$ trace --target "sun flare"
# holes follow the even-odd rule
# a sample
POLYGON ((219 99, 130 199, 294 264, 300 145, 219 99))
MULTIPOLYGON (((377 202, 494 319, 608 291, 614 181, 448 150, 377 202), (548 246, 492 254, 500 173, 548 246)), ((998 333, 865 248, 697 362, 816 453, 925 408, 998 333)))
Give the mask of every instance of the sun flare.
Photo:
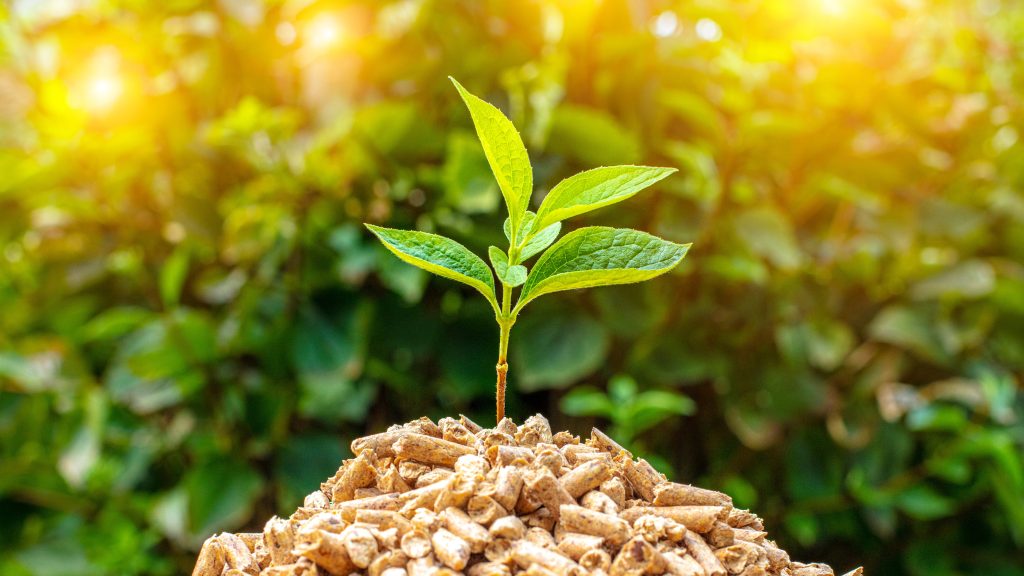
POLYGON ((84 104, 87 109, 94 112, 101 113, 109 111, 121 98, 124 88, 121 78, 113 74, 102 74, 89 79, 84 90, 84 104))

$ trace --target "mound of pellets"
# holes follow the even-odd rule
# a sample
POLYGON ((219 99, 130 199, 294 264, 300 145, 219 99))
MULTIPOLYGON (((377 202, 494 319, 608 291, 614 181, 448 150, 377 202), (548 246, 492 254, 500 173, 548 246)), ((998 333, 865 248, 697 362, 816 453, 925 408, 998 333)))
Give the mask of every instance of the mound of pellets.
MULTIPOLYGON (((505 418, 493 429, 484 429, 464 417, 433 422, 425 418, 353 441, 351 458, 288 519, 272 518, 261 533, 218 534, 205 541, 192 576, 307 576, 314 575, 423 576, 466 574, 470 576, 553 575, 822 576, 835 574, 827 565, 792 562, 787 553, 768 539, 760 518, 748 511, 734 508, 730 497, 716 491, 670 482, 644 459, 638 459, 596 428, 586 443, 567 432, 552 433, 547 419, 537 414, 520 426, 505 418)), ((846 576, 860 576, 859 568, 846 576)))

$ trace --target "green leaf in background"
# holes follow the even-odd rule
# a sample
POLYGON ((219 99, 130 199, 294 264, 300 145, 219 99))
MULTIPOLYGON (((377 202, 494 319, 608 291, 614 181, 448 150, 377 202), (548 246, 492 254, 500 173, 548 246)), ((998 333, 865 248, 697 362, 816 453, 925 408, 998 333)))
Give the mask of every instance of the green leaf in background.
POLYGON ((325 423, 348 422, 357 422, 364 418, 367 410, 377 396, 378 389, 367 382, 354 380, 340 373, 316 373, 302 376, 299 383, 300 393, 298 412, 302 415, 325 423))
POLYGON ((642 160, 642 144, 634 134, 620 124, 617 118, 606 111, 585 106, 563 104, 556 109, 553 115, 548 140, 549 149, 555 153, 575 159, 584 166, 606 166, 622 164, 634 164, 642 160))
MULTIPOLYGON (((638 285, 611 286, 595 292, 592 298, 598 309, 603 322, 618 336, 622 336, 630 340, 636 340, 648 335, 653 336, 655 330, 668 311, 669 302, 665 296, 667 287, 654 283, 646 283, 638 285)), ((646 356, 651 350, 646 347, 635 349, 636 354, 646 356)), ((668 340, 672 342, 679 342, 676 340, 668 340)))
POLYGON ((916 484, 898 494, 896 498, 896 504, 904 513, 921 520, 933 520, 947 516, 955 511, 955 502, 943 496, 933 489, 923 484, 916 484))
POLYGON ((986 261, 979 259, 965 261, 936 273, 920 281, 912 287, 911 294, 915 299, 924 300, 946 297, 955 297, 961 299, 969 299, 980 298, 989 294, 995 289, 996 281, 996 276, 992 266, 986 261))
POLYGON ((410 266, 399 260, 392 258, 388 258, 377 262, 377 272, 383 284, 402 297, 405 302, 412 304, 420 301, 429 281, 429 274, 418 267, 410 266))
POLYGON ((468 214, 479 213, 492 213, 497 209, 501 199, 501 195, 478 139, 470 133, 461 131, 448 136, 447 149, 442 175, 446 201, 460 211, 468 214))
POLYGON ((158 317, 134 331, 121 342, 104 377, 105 385, 115 401, 122 403, 141 415, 176 405, 202 387, 207 377, 202 367, 217 357, 216 335, 209 319, 204 314, 180 308, 164 317, 158 317))
POLYGON ((523 216, 528 207, 533 188, 533 174, 528 154, 516 128, 496 107, 468 92, 455 79, 451 78, 469 110, 488 161, 505 199, 507 205, 512 226, 512 236, 517 239, 523 226, 523 216))
POLYGON ((136 329, 146 322, 154 317, 154 312, 140 307, 124 306, 122 307, 113 307, 104 311, 89 321, 83 328, 83 338, 87 341, 106 341, 118 338, 136 329))
POLYGON ((644 189, 674 173, 677 169, 671 168, 636 166, 612 166, 597 168, 576 174, 562 181, 547 194, 537 212, 537 216, 533 223, 533 229, 538 231, 562 220, 628 199, 644 189))
POLYGON ((948 363, 950 354, 938 331, 933 315, 922 309, 899 305, 892 305, 881 310, 873 319, 868 327, 868 332, 872 339, 907 349, 926 359, 942 364, 948 363))
POLYGON ((492 245, 488 250, 488 254, 493 267, 498 278, 502 283, 511 287, 516 287, 521 285, 526 281, 527 275, 527 271, 525 267, 520 265, 509 266, 508 257, 502 250, 492 245))
POLYGON ((696 404, 692 399, 679 393, 661 390, 646 390, 637 395, 631 407, 632 417, 635 427, 639 430, 651 429, 663 421, 674 416, 687 416, 696 413, 696 404))
POLYGON ((99 576, 103 573, 101 568, 90 562, 81 543, 60 534, 48 534, 49 538, 36 546, 20 551, 12 561, 17 568, 10 571, 4 560, 0 560, 0 567, 5 569, 4 573, 14 576, 49 576, 59 574, 63 576, 99 576))
POLYGON ((457 242, 439 235, 419 231, 397 230, 366 224, 367 228, 371 230, 391 252, 406 262, 443 277, 467 284, 478 290, 497 308, 493 275, 485 262, 465 247, 457 242))
POLYGON ((538 313, 527 317, 518 324, 519 332, 512 335, 516 343, 511 347, 514 381, 521 390, 529 392, 542 389, 563 388, 590 374, 600 366, 604 360, 610 341, 608 332, 601 324, 589 316, 576 312, 566 313, 553 311, 549 314, 538 313))
MULTIPOLYGON (((561 228, 561 222, 546 227, 538 232, 530 233, 525 243, 521 245, 519 258, 520 262, 525 261, 546 248, 552 244, 560 232, 561 228)), ((532 229, 532 225, 537 215, 531 211, 527 211, 524 216, 523 230, 528 231, 532 229)), ((506 237, 511 241, 511 225, 510 220, 506 217, 503 228, 506 237)))
POLYGON ((758 255, 783 270, 793 270, 800 266, 803 261, 803 256, 790 223, 782 213, 772 207, 767 206, 746 211, 735 217, 734 224, 735 232, 751 252, 758 255))
POLYGON ((608 392, 603 392, 587 387, 577 388, 565 396, 560 407, 569 415, 594 416, 605 418, 611 421, 611 430, 616 438, 628 445, 640 434, 675 416, 685 416, 695 413, 696 405, 691 398, 676 392, 661 390, 645 390, 641 392, 635 379, 628 375, 618 374, 612 378, 608 385, 608 392))
POLYGON ((289 338, 292 364, 300 377, 311 374, 337 373, 352 378, 359 375, 361 366, 366 333, 370 319, 369 308, 366 304, 357 302, 347 306, 325 309, 308 302, 300 308, 297 321, 289 338))
POLYGON ((169 308, 175 306, 179 303, 182 289, 187 275, 190 257, 188 249, 178 247, 164 263, 160 271, 159 282, 161 298, 165 306, 169 308))
POLYGON ((327 434, 302 434, 291 437, 276 456, 275 467, 275 475, 278 479, 278 489, 281 493, 279 513, 288 514, 301 504, 306 495, 318 489, 323 480, 332 476, 344 458, 349 455, 340 438, 327 434))
POLYGON ((263 487, 262 477, 245 462, 231 458, 222 458, 209 461, 191 471, 183 481, 188 497, 188 524, 190 534, 202 541, 205 536, 238 524, 251 514, 257 498, 263 487))
POLYGON ((713 206, 720 200, 722 181, 715 161, 714 150, 706 146, 696 145, 686 142, 676 142, 666 143, 664 152, 681 171, 681 177, 674 180, 673 184, 668 189, 681 196, 690 198, 704 206, 713 206))
POLYGON ((667 272, 677 265, 687 253, 689 245, 676 244, 636 230, 601 227, 587 227, 569 233, 543 254, 534 267, 524 285, 516 306, 517 311, 537 297, 554 292, 581 288, 633 283, 656 277, 667 272))
POLYGON ((613 402, 605 392, 586 386, 581 386, 573 389, 563 397, 559 405, 563 412, 571 416, 593 416, 609 418, 615 413, 615 406, 613 402))

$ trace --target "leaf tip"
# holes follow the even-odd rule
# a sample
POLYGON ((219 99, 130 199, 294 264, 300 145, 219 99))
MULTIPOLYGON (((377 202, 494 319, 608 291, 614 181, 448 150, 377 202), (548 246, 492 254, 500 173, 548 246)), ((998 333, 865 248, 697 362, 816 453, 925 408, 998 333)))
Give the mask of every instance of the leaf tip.
POLYGON ((678 265, 681 260, 686 257, 692 245, 692 242, 688 243, 682 244, 675 244, 679 249, 679 257, 674 265, 678 265))
POLYGON ((454 76, 449 75, 448 78, 452 83, 463 98, 469 93, 467 91, 460 82, 453 77, 454 76))

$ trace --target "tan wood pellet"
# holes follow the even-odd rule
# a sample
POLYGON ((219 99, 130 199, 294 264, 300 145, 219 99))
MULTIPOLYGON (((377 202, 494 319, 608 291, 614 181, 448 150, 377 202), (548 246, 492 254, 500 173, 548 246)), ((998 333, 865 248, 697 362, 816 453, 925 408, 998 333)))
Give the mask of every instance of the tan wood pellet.
POLYGON ((667 481, 663 475, 656 471, 645 459, 634 460, 624 452, 615 458, 616 464, 620 467, 626 479, 636 494, 645 501, 652 502, 654 498, 654 491, 657 486, 667 481))
POLYGON ((607 572, 610 568, 612 559, 609 553, 604 550, 599 548, 595 548, 584 553, 579 560, 581 567, 591 573, 598 571, 607 572))
POLYGON ((290 521, 275 517, 268 521, 264 528, 264 542, 270 554, 271 561, 276 564, 290 564, 297 561, 297 557, 293 551, 295 544, 295 527, 290 521))
POLYGON ((448 507, 442 514, 444 526, 451 532, 461 538, 469 544, 472 553, 482 553, 491 540, 491 536, 487 529, 474 521, 465 511, 455 507, 448 507))
POLYGON ((616 515, 620 512, 620 506, 606 494, 597 490, 593 490, 583 495, 579 501, 582 506, 586 508, 607 514, 616 515))
POLYGON ((393 444, 392 448, 395 455, 404 459, 411 460, 427 464, 441 465, 451 467, 461 455, 475 454, 475 450, 470 447, 436 437, 413 433, 402 436, 393 444))
POLYGON ((559 510, 562 505, 576 505, 576 500, 564 487, 550 470, 544 466, 540 468, 528 471, 525 482, 528 489, 536 499, 546 507, 554 521, 558 520, 559 510))
POLYGON ((359 568, 367 568, 372 560, 378 555, 378 547, 377 540, 372 532, 365 528, 358 526, 349 526, 341 534, 342 540, 349 557, 354 565, 359 568))
POLYGON ((713 506, 681 506, 665 507, 635 506, 622 511, 621 517, 630 522, 634 521, 642 515, 652 515, 666 517, 682 524, 692 531, 703 533, 710 531, 717 521, 724 517, 727 512, 725 508, 713 506))
POLYGON ((518 540, 524 537, 527 529, 524 523, 518 517, 512 516, 505 516, 492 523, 489 529, 491 536, 495 538, 502 538, 510 540, 518 540))
POLYGON ((396 493, 389 493, 376 496, 343 502, 334 504, 334 508, 346 522, 350 522, 354 521, 356 511, 369 509, 376 510, 398 510, 401 504, 400 495, 396 493))
POLYGON ((657 506, 699 505, 732 506, 732 498, 723 493, 694 486, 670 482, 665 482, 654 487, 652 503, 657 506))
POLYGON ((707 576, 725 576, 727 572, 712 550, 704 540, 697 534, 693 532, 688 532, 684 538, 684 542, 686 547, 690 553, 703 569, 707 576))
POLYGON ((621 453, 625 453, 632 457, 632 454, 627 450, 601 431, 595 427, 591 431, 591 441, 595 446, 604 451, 617 455, 621 453))
POLYGON ((581 569, 574 561, 556 552, 521 539, 513 547, 512 558, 520 567, 527 568, 532 564, 537 564, 558 574, 572 574, 577 572, 581 569))
POLYGON ((691 556, 687 554, 679 554, 675 552, 663 552, 662 556, 665 561, 667 572, 676 576, 705 576, 705 572, 702 566, 691 556))
POLYGON ((434 532, 431 540, 434 552, 438 559, 445 565, 457 571, 461 571, 468 563, 471 552, 470 544, 443 527, 434 532))
POLYGON ((478 495, 472 497, 467 504, 467 511, 470 517, 476 522, 484 526, 488 526, 498 519, 508 514, 508 512, 490 496, 478 495))
POLYGON ((467 572, 468 576, 511 576, 511 571, 505 563, 487 561, 475 564, 469 568, 467 572))
POLYGON ((579 561, 581 557, 589 551, 599 549, 604 545, 605 539, 599 536, 570 532, 562 534, 558 539, 557 548, 564 554, 574 560, 579 561))
POLYGON ((641 537, 634 537, 625 543, 619 551, 612 563, 609 572, 610 576, 640 576, 644 574, 662 574, 665 570, 665 561, 652 545, 641 537))
POLYGON ((572 498, 578 498, 593 489, 598 487, 611 476, 611 467, 609 463, 598 460, 583 463, 559 478, 559 483, 572 498))
POLYGON ((599 491, 605 494, 615 502, 616 506, 621 509, 625 506, 627 495, 627 490, 625 484, 621 478, 615 476, 601 483, 599 487, 599 491))
POLYGON ((375 454, 371 451, 366 451, 358 454, 356 458, 344 461, 335 475, 321 486, 321 490, 330 495, 333 502, 340 502, 353 499, 356 489, 364 488, 374 483, 377 477, 377 471, 374 465, 375 454))
POLYGON ((561 507, 560 524, 565 531, 601 536, 614 546, 622 545, 631 535, 631 528, 627 521, 618 517, 598 512, 574 505, 569 505, 561 507))
POLYGON ((340 574, 348 574, 357 568, 349 556, 341 535, 321 530, 308 531, 300 532, 300 543, 296 548, 297 553, 333 573, 340 574))
POLYGON ((403 535, 400 542, 400 546, 403 553, 411 559, 416 559, 425 557, 432 552, 432 545, 428 533, 420 529, 416 529, 403 535))

